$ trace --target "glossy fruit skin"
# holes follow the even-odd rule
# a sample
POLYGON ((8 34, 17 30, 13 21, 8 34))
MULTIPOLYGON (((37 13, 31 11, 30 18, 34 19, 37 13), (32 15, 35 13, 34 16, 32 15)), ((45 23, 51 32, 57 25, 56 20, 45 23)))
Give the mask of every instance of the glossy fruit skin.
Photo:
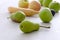
POLYGON ((16 12, 12 14, 11 13, 10 19, 11 17, 11 20, 18 23, 22 22, 25 18, 25 16, 23 12, 16 12))
POLYGON ((21 22, 20 26, 19 26, 21 31, 25 33, 29 33, 35 31, 39 29, 39 25, 36 24, 36 25, 33 23, 29 21, 25 21, 21 22))
POLYGON ((29 1, 20 0, 18 4, 19 7, 22 8, 28 8, 29 3, 27 2, 29 1))
POLYGON ((60 7, 58 2, 53 2, 49 4, 49 8, 52 9, 54 9, 56 13, 58 12, 60 7))
POLYGON ((56 13, 52 8, 51 10, 53 17, 56 13))
POLYGON ((39 11, 41 8, 41 4, 36 1, 31 1, 33 2, 29 3, 29 8, 35 10, 35 11, 39 11))
POLYGON ((45 0, 40 0, 38 1, 42 4, 40 5, 43 5, 43 1, 45 0))
POLYGON ((40 19, 45 23, 48 23, 52 20, 53 16, 50 10, 45 8, 46 9, 42 9, 39 14, 40 19))
POLYGON ((43 2, 43 6, 46 7, 50 6, 48 5, 53 1, 51 0, 44 0, 43 2))

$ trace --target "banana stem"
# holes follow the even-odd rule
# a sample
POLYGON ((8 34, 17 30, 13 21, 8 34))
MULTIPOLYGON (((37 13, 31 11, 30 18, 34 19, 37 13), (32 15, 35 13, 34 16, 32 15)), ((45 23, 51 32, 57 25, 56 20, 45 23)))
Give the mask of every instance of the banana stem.
POLYGON ((45 28, 50 28, 50 26, 39 26, 45 28))

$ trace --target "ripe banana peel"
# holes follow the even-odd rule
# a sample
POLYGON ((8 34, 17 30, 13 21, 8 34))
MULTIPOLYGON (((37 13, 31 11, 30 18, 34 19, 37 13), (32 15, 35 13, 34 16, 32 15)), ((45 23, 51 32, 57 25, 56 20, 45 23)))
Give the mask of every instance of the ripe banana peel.
POLYGON ((24 12, 26 16, 33 16, 34 14, 38 14, 40 12, 38 11, 32 10, 32 9, 20 8, 12 7, 8 7, 8 10, 11 14, 15 12, 20 11, 24 12))

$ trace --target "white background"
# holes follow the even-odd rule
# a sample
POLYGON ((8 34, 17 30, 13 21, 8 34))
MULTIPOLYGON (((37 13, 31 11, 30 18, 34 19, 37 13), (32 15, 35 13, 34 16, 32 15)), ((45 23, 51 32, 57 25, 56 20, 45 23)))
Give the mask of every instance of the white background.
MULTIPOLYGON (((11 21, 11 20, 6 17, 9 17, 10 15, 7 8, 10 6, 18 7, 18 0, 0 0, 0 40, 60 40, 60 13, 58 13, 54 16, 52 21, 48 24, 46 24, 42 23, 38 16, 28 17, 26 19, 31 21, 34 22, 38 23, 42 25, 42 24, 45 25, 50 25, 52 27, 50 29, 42 28, 39 29, 39 31, 33 32, 28 34, 24 34, 24 33, 20 31, 19 26, 19 24, 11 21)), ((60 2, 60 0, 56 0, 56 1, 60 2)), ((32 0, 30 0, 30 1, 31 1, 32 0)), ((55 0, 54 0, 54 1, 55 1, 55 0)))

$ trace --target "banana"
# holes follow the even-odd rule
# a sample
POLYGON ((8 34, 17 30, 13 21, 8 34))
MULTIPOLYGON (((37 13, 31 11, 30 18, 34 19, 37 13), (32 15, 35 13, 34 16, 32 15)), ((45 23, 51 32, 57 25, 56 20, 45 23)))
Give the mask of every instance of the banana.
POLYGON ((9 7, 8 6, 8 10, 11 14, 15 12, 20 11, 24 12, 26 16, 33 16, 34 14, 38 14, 39 12, 40 11, 36 11, 31 9, 21 8, 9 7))

